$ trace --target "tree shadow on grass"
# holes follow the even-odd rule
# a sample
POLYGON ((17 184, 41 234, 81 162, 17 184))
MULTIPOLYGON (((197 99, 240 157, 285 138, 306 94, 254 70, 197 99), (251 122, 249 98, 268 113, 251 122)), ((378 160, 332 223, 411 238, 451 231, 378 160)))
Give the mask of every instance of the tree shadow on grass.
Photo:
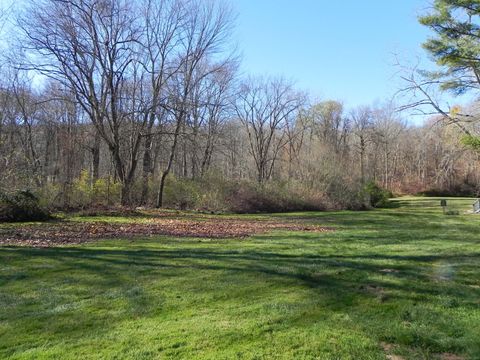
MULTIPOLYGON (((121 279, 126 269, 131 275, 139 272, 181 269, 188 271, 228 271, 243 274, 264 275, 273 277, 275 281, 281 280, 299 282, 308 287, 331 291, 337 299, 339 294, 346 292, 358 292, 360 280, 366 283, 395 290, 403 291, 408 289, 409 296, 424 295, 438 295, 444 293, 447 288, 436 289, 431 276, 430 264, 473 262, 480 260, 480 252, 450 255, 446 254, 430 255, 405 255, 370 253, 358 255, 335 255, 293 254, 270 251, 248 250, 236 250, 228 251, 185 248, 176 250, 166 249, 100 249, 83 247, 69 248, 50 248, 42 249, 18 247, 4 247, 0 254, 4 253, 10 260, 23 259, 26 263, 33 258, 61 264, 62 268, 70 272, 83 271, 95 276, 91 285, 103 278, 112 284, 121 279), (379 276, 387 279, 396 278, 396 282, 377 280, 379 276)), ((28 271, 20 276, 13 274, 0 274, 0 284, 4 285, 11 281, 21 281, 29 279, 28 271)))
MULTIPOLYGON (((262 296, 262 287, 252 287, 259 279, 261 284, 270 283, 280 288, 300 287, 306 289, 324 310, 349 313, 368 310, 362 308, 365 301, 379 304, 400 301, 415 302, 447 295, 457 299, 456 306, 471 308, 478 306, 478 290, 453 281, 439 282, 432 278, 431 265, 437 263, 474 263, 480 260, 480 252, 451 255, 412 255, 369 253, 360 253, 356 255, 295 253, 269 249, 243 249, 225 250, 221 247, 202 248, 185 241, 178 241, 179 248, 162 248, 162 243, 153 244, 158 247, 107 248, 86 247, 44 248, 4 247, 0 249, 0 258, 3 264, 23 264, 22 276, 16 277, 7 272, 0 272, 0 288, 8 289, 10 284, 18 288, 24 283, 26 291, 32 291, 39 284, 49 288, 34 307, 14 308, 19 299, 14 296, 0 298, 5 309, 12 309, 10 313, 0 313, 13 324, 26 324, 27 319, 37 317, 38 323, 52 321, 52 313, 63 306, 72 306, 71 311, 62 312, 62 319, 70 317, 70 327, 66 330, 63 322, 50 324, 48 337, 78 338, 84 336, 85 329, 94 328, 98 331, 109 328, 117 321, 123 321, 125 317, 146 317, 155 316, 161 308, 164 299, 150 293, 149 284, 157 279, 171 279, 180 283, 187 281, 195 288, 189 292, 212 293, 224 291, 221 279, 228 277, 230 286, 238 288, 245 286, 248 290, 243 301, 255 301, 256 296, 262 296), (57 287, 58 282, 67 280, 78 288, 67 290, 80 292, 78 301, 89 301, 94 308, 104 310, 85 315, 81 307, 76 308, 61 297, 62 293, 57 287), (110 301, 119 301, 124 313, 119 316, 109 316, 110 301), (33 264, 43 263, 52 265, 39 272, 35 271, 33 264), (204 277, 218 281, 203 281, 204 277), (100 300, 93 300, 97 296, 100 300)), ((285 315, 284 321, 294 323, 303 317, 301 310, 285 315)), ((43 324, 35 328, 22 330, 34 334, 39 331, 45 332, 43 324)), ((302 320, 304 325, 317 320, 313 317, 302 320)), ((306 234, 304 241, 310 241, 310 237, 306 234)))

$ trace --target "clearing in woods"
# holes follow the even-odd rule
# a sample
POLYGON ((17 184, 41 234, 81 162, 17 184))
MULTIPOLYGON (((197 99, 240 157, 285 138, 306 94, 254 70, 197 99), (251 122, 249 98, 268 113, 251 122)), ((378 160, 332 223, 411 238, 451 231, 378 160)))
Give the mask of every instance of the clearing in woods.
POLYGON ((148 214, 132 217, 76 217, 46 224, 0 224, 0 358, 7 359, 293 359, 480 359, 480 217, 464 213, 471 209, 472 199, 449 199, 448 204, 461 215, 444 216, 438 198, 402 198, 394 201, 396 208, 361 212, 327 212, 230 216, 165 213, 158 216, 148 214))

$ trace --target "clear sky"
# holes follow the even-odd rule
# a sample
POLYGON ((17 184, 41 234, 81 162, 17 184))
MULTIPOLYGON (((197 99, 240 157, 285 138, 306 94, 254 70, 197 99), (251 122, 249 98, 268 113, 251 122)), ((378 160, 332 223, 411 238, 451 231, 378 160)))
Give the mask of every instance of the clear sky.
POLYGON ((416 56, 426 57, 421 45, 429 35, 429 31, 418 24, 417 17, 428 9, 431 2, 427 0, 346 0, 340 1, 320 0, 231 0, 238 15, 236 35, 243 58, 242 69, 243 73, 282 75, 296 82, 299 88, 309 91, 314 98, 343 100, 347 106, 367 104, 390 97, 400 86, 395 74, 398 69, 393 66, 395 59, 394 54, 399 54, 401 58, 414 60, 416 56))

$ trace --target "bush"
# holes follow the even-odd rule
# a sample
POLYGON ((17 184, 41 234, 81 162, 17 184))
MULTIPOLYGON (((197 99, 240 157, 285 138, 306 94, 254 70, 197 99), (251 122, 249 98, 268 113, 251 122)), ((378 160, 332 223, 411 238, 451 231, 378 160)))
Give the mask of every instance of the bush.
MULTIPOLYGON (((349 209, 357 210, 365 208, 365 195, 360 184, 352 179, 343 177, 338 174, 334 174, 327 179, 318 179, 313 183, 306 184, 300 181, 270 181, 262 185, 255 182, 245 180, 241 181, 228 179, 218 173, 212 172, 200 178, 192 179, 178 178, 172 175, 167 178, 164 190, 163 205, 168 208, 175 208, 183 210, 196 210, 212 212, 229 212, 244 213, 267 212, 311 211, 349 209)), ((63 188, 54 186, 41 193, 41 198, 54 208, 68 210, 82 210, 89 214, 101 213, 117 205, 120 197, 120 183, 115 183, 107 177, 99 179, 92 184, 91 177, 85 169, 71 184, 63 188)), ((132 198, 137 204, 141 200, 142 181, 137 181, 132 188, 132 198)), ((149 179, 149 198, 148 205, 154 205, 154 196, 158 189, 158 183, 149 179)))
POLYGON ((62 192, 62 188, 60 184, 45 183, 42 187, 38 189, 35 193, 39 200, 39 205, 44 208, 53 209, 61 209, 64 207, 65 203, 63 198, 64 192, 62 192))
POLYGON ((71 189, 71 195, 69 198, 69 206, 74 209, 85 209, 91 207, 106 206, 110 206, 118 202, 120 198, 121 188, 121 183, 114 183, 110 177, 97 179, 92 185, 91 176, 87 170, 83 170, 80 174, 80 176, 74 180, 71 189))
POLYGON ((210 173, 199 180, 199 189, 202 190, 198 199, 197 207, 199 210, 213 212, 228 212, 232 210, 228 200, 229 195, 233 186, 233 182, 226 180, 220 175, 214 173, 210 173))
POLYGON ((242 183, 233 183, 227 196, 227 201, 231 211, 239 213, 268 212, 310 211, 321 210, 325 209, 324 203, 320 197, 313 197, 306 196, 298 191, 298 190, 281 183, 271 183, 262 185, 244 182, 242 183))
POLYGON ((389 199, 393 197, 393 194, 389 191, 381 187, 377 184, 372 181, 367 183, 365 187, 365 193, 369 196, 370 206, 377 208, 386 207, 390 206, 389 199))
POLYGON ((342 210, 346 209, 351 210, 366 210, 366 205, 364 199, 364 192, 359 182, 355 182, 354 180, 342 178, 338 178, 338 181, 331 181, 328 185, 327 189, 328 209, 338 210, 342 210))
POLYGON ((50 215, 48 211, 40 205, 39 199, 29 190, 21 190, 11 194, 0 193, 0 221, 11 222, 34 221, 44 221, 49 219, 50 215))
POLYGON ((173 178, 168 178, 165 189, 165 206, 170 207, 175 207, 183 210, 190 209, 213 212, 228 212, 243 213, 324 210, 327 202, 321 194, 309 193, 303 189, 296 187, 291 184, 279 182, 273 182, 263 185, 247 181, 230 181, 214 174, 210 174, 201 179, 192 180, 173 178))
POLYGON ((477 184, 471 184, 466 182, 464 183, 454 185, 449 188, 433 188, 416 194, 420 196, 437 197, 477 197, 480 192, 477 184))
POLYGON ((110 177, 105 178, 97 179, 94 183, 91 191, 92 195, 92 202, 97 205, 110 206, 114 204, 119 201, 121 194, 121 183, 114 183, 110 177))
POLYGON ((168 207, 173 207, 178 208, 182 210, 191 209, 196 209, 200 198, 201 197, 198 183, 192 180, 186 179, 178 179, 174 177, 169 177, 166 183, 164 192, 165 204, 168 207))

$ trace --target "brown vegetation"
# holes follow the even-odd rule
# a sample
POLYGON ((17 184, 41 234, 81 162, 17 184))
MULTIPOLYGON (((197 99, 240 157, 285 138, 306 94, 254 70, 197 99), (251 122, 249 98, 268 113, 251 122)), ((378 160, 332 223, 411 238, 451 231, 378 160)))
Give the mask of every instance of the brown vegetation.
POLYGON ((114 222, 54 222, 39 224, 22 225, 21 227, 14 227, 0 228, 0 245, 44 247, 63 245, 79 244, 101 239, 126 238, 132 239, 156 235, 166 235, 180 237, 213 238, 235 238, 244 237, 276 230, 291 231, 325 232, 334 229, 320 226, 288 221, 266 221, 246 219, 210 218, 212 217, 199 218, 192 220, 185 216, 179 217, 168 215, 131 222, 120 223, 114 222))

